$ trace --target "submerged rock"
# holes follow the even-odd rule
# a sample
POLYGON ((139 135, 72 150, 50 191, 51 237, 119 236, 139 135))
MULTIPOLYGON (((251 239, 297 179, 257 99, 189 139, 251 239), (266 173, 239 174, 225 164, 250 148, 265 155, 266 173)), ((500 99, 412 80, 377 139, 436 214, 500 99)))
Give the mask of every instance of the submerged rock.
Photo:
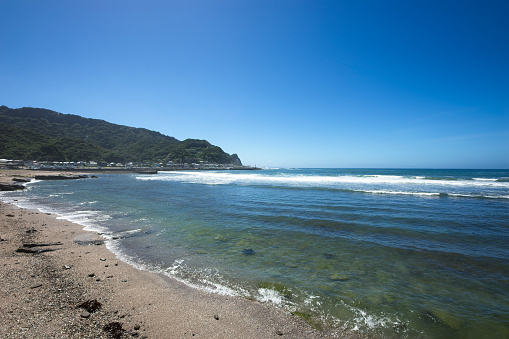
POLYGON ((330 280, 339 281, 344 281, 349 280, 349 277, 347 276, 342 275, 338 274, 332 274, 329 278, 330 280))
POLYGON ((245 255, 254 255, 255 253, 255 251, 251 248, 247 249, 243 249, 242 252, 245 255))
POLYGON ((440 309, 435 309, 428 312, 428 316, 434 320, 436 322, 437 322, 454 329, 458 329, 460 328, 462 324, 462 320, 454 314, 440 309))
POLYGON ((325 259, 333 259, 334 257, 334 255, 329 253, 324 253, 323 256, 325 259))

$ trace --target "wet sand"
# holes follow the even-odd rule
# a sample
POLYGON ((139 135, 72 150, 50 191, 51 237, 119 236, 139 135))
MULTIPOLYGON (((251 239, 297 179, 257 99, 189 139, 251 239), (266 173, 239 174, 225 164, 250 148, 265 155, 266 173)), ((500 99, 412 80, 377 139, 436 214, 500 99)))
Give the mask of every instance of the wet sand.
MULTIPOLYGON (((56 219, 55 215, 20 208, 0 202, 0 319, 0 338, 109 338, 114 337, 179 338, 292 338, 355 337, 355 334, 316 331, 300 318, 266 304, 238 297, 217 295, 194 289, 166 276, 139 270, 119 260, 102 243, 102 238, 97 234, 84 231, 82 226, 65 220, 56 219), (88 306, 92 306, 88 311, 79 305, 91 300, 88 306), (51 244, 47 246, 27 247, 31 245, 51 244)), ((34 171, 0 171, 0 182, 11 182, 12 177, 31 177, 34 171)))

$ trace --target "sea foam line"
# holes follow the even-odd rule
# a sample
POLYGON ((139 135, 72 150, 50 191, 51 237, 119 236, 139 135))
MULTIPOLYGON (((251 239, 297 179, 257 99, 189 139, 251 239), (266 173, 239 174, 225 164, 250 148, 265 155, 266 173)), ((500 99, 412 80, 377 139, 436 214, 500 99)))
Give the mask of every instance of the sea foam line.
POLYGON ((170 181, 201 184, 209 184, 213 185, 226 184, 245 184, 249 185, 266 184, 282 184, 302 186, 307 185, 322 187, 323 186, 343 184, 369 184, 422 185, 468 187, 479 187, 502 188, 509 189, 509 182, 499 181, 498 179, 482 178, 477 178, 477 180, 453 179, 443 179, 437 180, 419 176, 415 177, 409 177, 393 175, 373 175, 353 176, 349 175, 339 176, 321 176, 299 175, 291 174, 274 176, 256 173, 245 174, 235 173, 201 172, 160 172, 160 174, 153 176, 138 176, 137 179, 142 180, 170 181))

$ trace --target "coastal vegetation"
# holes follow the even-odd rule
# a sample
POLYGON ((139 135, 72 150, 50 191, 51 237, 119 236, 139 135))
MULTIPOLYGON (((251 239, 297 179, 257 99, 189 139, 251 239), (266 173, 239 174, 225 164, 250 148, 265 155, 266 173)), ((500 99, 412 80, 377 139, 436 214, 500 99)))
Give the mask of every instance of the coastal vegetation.
POLYGON ((231 155, 225 152, 220 147, 210 144, 207 140, 189 139, 180 141, 173 137, 164 135, 158 132, 142 128, 137 128, 119 125, 107 122, 103 120, 86 118, 76 115, 59 113, 46 109, 28 107, 13 109, 0 105, 0 158, 27 160, 58 161, 88 161, 124 163, 131 162, 195 163, 202 162, 242 165, 240 160, 236 154, 231 155))

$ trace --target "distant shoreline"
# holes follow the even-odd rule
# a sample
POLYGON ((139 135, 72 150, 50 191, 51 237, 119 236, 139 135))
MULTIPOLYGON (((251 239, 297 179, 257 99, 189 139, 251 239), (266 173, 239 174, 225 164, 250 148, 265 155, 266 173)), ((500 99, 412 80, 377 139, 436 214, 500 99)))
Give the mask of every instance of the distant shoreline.
POLYGON ((0 171, 33 171, 66 172, 81 173, 85 174, 90 173, 133 173, 152 174, 156 174, 161 171, 215 171, 248 170, 262 170, 261 168, 248 166, 234 166, 236 167, 220 168, 207 168, 175 167, 164 167, 156 168, 150 167, 128 168, 119 167, 83 168, 36 168, 32 169, 26 168, 11 168, 0 169, 0 171))

